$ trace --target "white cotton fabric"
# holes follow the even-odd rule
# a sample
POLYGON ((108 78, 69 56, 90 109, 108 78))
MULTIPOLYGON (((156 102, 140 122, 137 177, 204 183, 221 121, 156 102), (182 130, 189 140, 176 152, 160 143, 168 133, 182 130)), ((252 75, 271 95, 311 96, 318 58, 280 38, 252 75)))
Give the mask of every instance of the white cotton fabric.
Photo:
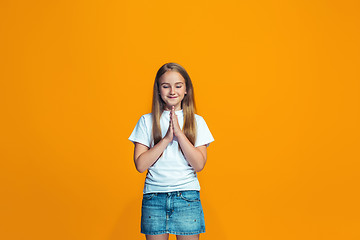
MULTIPOLYGON (((175 135, 173 141, 167 146, 162 155, 148 170, 145 181, 143 193, 180 191, 189 190, 200 190, 200 185, 195 171, 186 160, 185 157, 178 148, 178 142, 175 135)), ((153 147, 152 132, 152 113, 142 115, 128 139, 133 142, 138 142, 150 148, 153 147)), ((197 147, 203 145, 209 146, 210 143, 214 141, 214 139, 204 119, 200 115, 195 114, 197 132, 197 136, 194 147, 197 147)), ((165 136, 169 126, 170 116, 170 111, 163 111, 160 120, 160 125, 163 138, 165 136)), ((174 111, 177 116, 181 130, 183 126, 183 110, 174 111)))

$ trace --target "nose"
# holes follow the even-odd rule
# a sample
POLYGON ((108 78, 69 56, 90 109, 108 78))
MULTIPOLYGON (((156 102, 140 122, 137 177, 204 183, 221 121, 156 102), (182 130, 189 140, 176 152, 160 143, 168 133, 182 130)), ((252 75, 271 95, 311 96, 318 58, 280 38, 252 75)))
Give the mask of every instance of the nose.
POLYGON ((175 88, 173 87, 171 87, 170 95, 171 93, 171 95, 175 94, 175 88))

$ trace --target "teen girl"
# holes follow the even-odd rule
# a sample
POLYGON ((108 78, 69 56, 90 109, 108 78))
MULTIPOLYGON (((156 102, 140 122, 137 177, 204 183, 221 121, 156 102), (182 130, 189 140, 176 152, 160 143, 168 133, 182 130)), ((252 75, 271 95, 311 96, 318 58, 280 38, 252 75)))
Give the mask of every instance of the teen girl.
POLYGON ((141 233, 145 234, 147 240, 167 240, 170 234, 176 234, 178 240, 188 240, 199 239, 199 234, 205 232, 204 216, 200 199, 200 187, 196 172, 203 170, 207 158, 207 148, 214 139, 203 118, 195 113, 194 91, 190 77, 183 67, 175 63, 167 63, 160 68, 156 75, 153 91, 152 113, 142 115, 129 138, 135 145, 134 154, 134 160, 136 168, 139 172, 147 171, 143 193, 141 224, 141 233))

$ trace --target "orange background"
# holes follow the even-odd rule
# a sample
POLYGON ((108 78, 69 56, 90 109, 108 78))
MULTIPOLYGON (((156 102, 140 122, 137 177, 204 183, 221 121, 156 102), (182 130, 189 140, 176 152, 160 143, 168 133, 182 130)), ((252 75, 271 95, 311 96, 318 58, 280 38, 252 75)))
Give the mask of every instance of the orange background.
POLYGON ((132 158, 133 144, 127 139, 140 116, 150 111, 152 87, 157 69, 163 64, 171 61, 179 63, 187 69, 193 81, 199 115, 204 117, 215 139, 208 149, 208 163, 199 175, 207 232, 200 238, 209 240, 230 239, 265 240, 360 239, 359 175, 360 117, 360 5, 359 1, 175 1, 18 1, 2 0, 0 4, 0 91, 1 105, 0 180, 1 239, 52 240, 90 240, 145 239, 140 232, 141 196, 145 174, 136 173, 132 158))

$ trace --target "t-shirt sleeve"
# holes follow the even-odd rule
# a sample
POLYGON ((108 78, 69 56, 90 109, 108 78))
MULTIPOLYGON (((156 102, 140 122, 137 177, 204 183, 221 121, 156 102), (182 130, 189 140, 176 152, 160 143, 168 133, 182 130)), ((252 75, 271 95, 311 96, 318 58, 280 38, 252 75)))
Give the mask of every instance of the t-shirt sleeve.
POLYGON ((205 121, 202 117, 199 116, 197 122, 197 135, 196 139, 195 144, 194 146, 196 147, 200 146, 205 145, 208 147, 210 143, 214 141, 214 139, 205 121))
POLYGON ((150 148, 150 145, 151 141, 149 131, 146 125, 145 117, 143 116, 142 116, 137 123, 133 131, 128 139, 134 143, 137 142, 142 144, 145 145, 150 148))

